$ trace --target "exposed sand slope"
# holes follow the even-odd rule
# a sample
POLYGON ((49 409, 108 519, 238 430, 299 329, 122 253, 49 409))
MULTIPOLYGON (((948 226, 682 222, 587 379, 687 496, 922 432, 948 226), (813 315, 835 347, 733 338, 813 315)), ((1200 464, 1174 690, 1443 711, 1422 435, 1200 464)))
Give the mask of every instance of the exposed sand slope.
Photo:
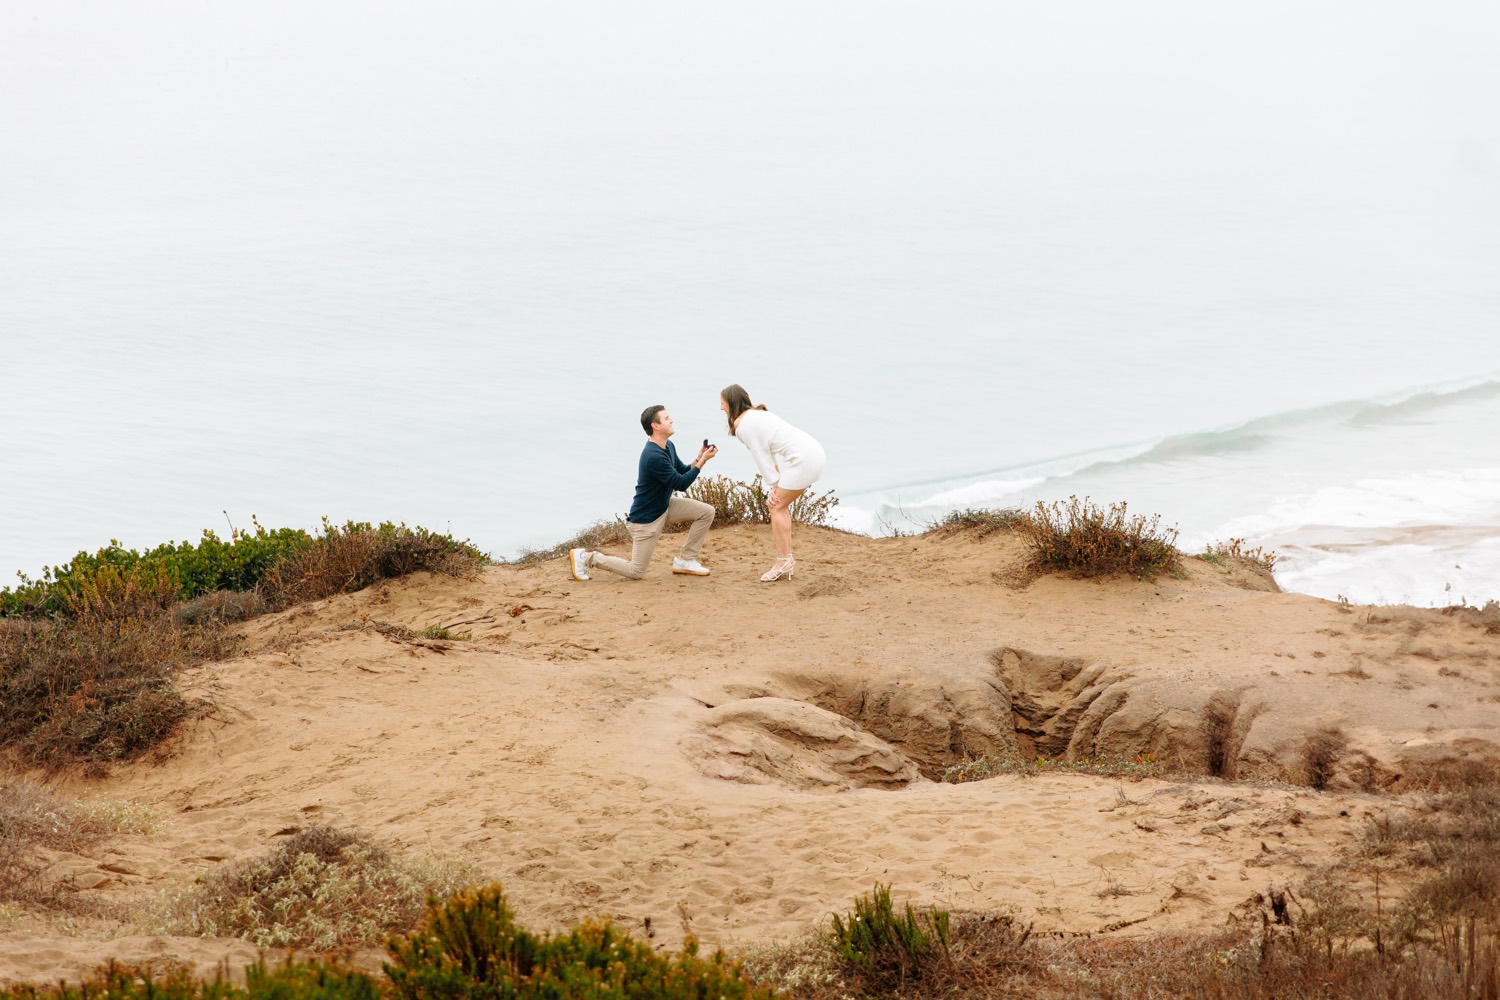
MULTIPOLYGON (((714 531, 705 554, 712 578, 671 576, 669 536, 647 581, 573 581, 563 563, 487 569, 478 581, 417 577, 248 623, 249 656, 200 669, 190 683, 216 699, 218 715, 196 726, 167 764, 132 766, 75 791, 150 803, 164 819, 157 835, 112 840, 106 856, 58 861, 101 899, 145 900, 224 861, 266 852, 287 832, 319 821, 357 827, 408 849, 468 859, 504 883, 524 921, 556 926, 597 914, 637 927, 649 916, 666 944, 681 939, 680 902, 706 943, 740 943, 797 933, 881 880, 906 897, 958 907, 1009 907, 1051 932, 1138 932, 1218 926, 1256 891, 1296 881, 1359 835, 1364 817, 1389 806, 1363 790, 1398 784, 1445 755, 1492 754, 1500 713, 1500 638, 1442 612, 1355 608, 1263 590, 1253 575, 1191 560, 1186 580, 1084 582, 1050 576, 1015 590, 1022 553, 1010 537, 877 539, 798 529, 799 576, 772 586, 755 582, 771 551, 764 527, 714 531), (928 780, 966 752, 1150 753, 1177 766, 1243 778, 1317 780, 1338 794, 1265 784, 1119 782, 1063 775, 946 785, 928 780), (474 618, 471 642, 414 641, 382 634, 380 622, 420 629, 474 618)), ((106 957, 170 952, 199 963, 249 954, 243 942, 71 938, 25 922, 0 936, 0 979, 73 976, 106 957)))

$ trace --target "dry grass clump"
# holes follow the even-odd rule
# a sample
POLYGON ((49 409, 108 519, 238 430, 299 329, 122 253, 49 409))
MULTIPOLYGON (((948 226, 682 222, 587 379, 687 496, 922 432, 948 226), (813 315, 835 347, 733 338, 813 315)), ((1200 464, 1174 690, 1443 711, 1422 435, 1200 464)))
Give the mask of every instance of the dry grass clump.
POLYGON ((744 968, 756 981, 774 988, 780 995, 815 1000, 856 997, 968 997, 1025 996, 1021 989, 1041 967, 1031 937, 1031 927, 1003 913, 951 912, 937 907, 915 908, 908 903, 898 910, 892 903, 889 886, 877 884, 871 892, 856 899, 852 912, 833 915, 827 928, 788 944, 759 949, 745 957, 744 968))
POLYGON ((1197 557, 1214 564, 1222 566, 1231 562, 1242 562, 1258 567, 1267 572, 1271 572, 1279 558, 1278 553, 1263 547, 1249 547, 1244 538, 1232 538, 1227 541, 1220 541, 1207 545, 1204 552, 1197 557))
POLYGON ((1041 1000, 1084 997, 1129 1000, 1162 997, 1190 997, 1220 1000, 1463 1000, 1500 997, 1500 949, 1493 927, 1464 927, 1459 937, 1397 953, 1379 951, 1365 942, 1331 941, 1292 927, 1255 923, 1208 935, 1163 935, 1140 939, 1103 939, 1046 946, 1046 974, 1029 982, 1024 990, 970 995, 1029 997, 1041 1000))
POLYGON ((924 534, 945 537, 962 534, 982 538, 997 531, 1014 531, 1030 518, 1028 513, 1020 508, 1008 508, 990 509, 969 508, 950 512, 927 529, 924 534))
POLYGON ((176 586, 163 571, 135 567, 125 572, 106 566, 67 597, 65 615, 52 619, 7 619, 0 631, 0 744, 24 764, 54 770, 81 763, 96 766, 140 757, 166 740, 202 705, 188 703, 173 686, 173 675, 183 666, 227 655, 236 647, 220 623, 180 624, 170 613, 176 586))
POLYGON ((323 532, 306 547, 283 558, 267 569, 259 584, 268 604, 281 607, 362 589, 378 581, 422 571, 458 576, 471 576, 489 560, 470 544, 421 528, 384 524, 377 527, 352 521, 340 527, 324 521, 323 532))
POLYGON ((1348 747, 1347 737, 1339 727, 1325 726, 1307 736, 1302 745, 1301 754, 1304 771, 1303 777, 1305 785, 1319 791, 1329 788, 1336 775, 1337 768, 1348 747))
POLYGON ((1483 606, 1478 608, 1464 604, 1450 606, 1442 609, 1442 614, 1449 616, 1456 616, 1472 625, 1481 629, 1488 635, 1500 634, 1500 601, 1488 599, 1483 606))
MULTIPOLYGON (((745 523, 756 524, 769 523, 769 493, 763 485, 762 477, 758 475, 749 483, 724 477, 699 477, 684 494, 689 498, 710 504, 715 510, 713 528, 745 523)), ((793 523, 814 526, 827 526, 829 517, 839 502, 834 490, 819 495, 808 489, 792 502, 789 509, 793 523)))
POLYGON ((1042 571, 1066 571, 1085 578, 1124 573, 1147 579, 1179 569, 1179 552, 1175 546, 1176 528, 1161 528, 1160 516, 1129 515, 1125 502, 1117 502, 1104 509, 1074 495, 1068 501, 1038 502, 1025 520, 1018 522, 1018 529, 1031 554, 1034 567, 1042 571))
POLYGON ((1422 812, 1400 818, 1389 812, 1366 830, 1365 847, 1372 856, 1393 858, 1424 874, 1407 895, 1404 906, 1411 929, 1441 924, 1457 917, 1500 923, 1500 776, 1481 765, 1473 765, 1446 776, 1454 783, 1448 790, 1430 796, 1422 812))
POLYGON ((224 590, 212 592, 174 605, 170 610, 174 624, 184 627, 194 627, 212 623, 229 624, 244 621, 270 610, 260 589, 242 592, 224 590))
POLYGON ((476 880, 477 872, 470 865, 396 856, 363 834, 320 825, 300 832, 263 858, 227 864, 206 877, 187 894, 165 901, 163 921, 169 931, 196 935, 240 937, 259 946, 308 948, 322 951, 378 943, 386 934, 413 929, 423 917, 429 897, 446 897, 476 880))
POLYGON ((46 864, 36 855, 39 849, 78 852, 115 833, 151 831, 155 819, 149 810, 131 803, 66 801, 43 784, 23 778, 0 779, 0 903, 11 903, 30 908, 53 908, 62 904, 64 887, 46 877, 46 864))

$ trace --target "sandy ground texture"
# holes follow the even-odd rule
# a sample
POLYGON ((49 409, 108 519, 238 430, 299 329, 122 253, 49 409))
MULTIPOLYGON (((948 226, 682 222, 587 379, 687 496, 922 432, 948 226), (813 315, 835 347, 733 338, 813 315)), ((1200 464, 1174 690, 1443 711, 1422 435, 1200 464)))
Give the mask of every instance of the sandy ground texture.
MULTIPOLYGON (((1355 607, 1284 593, 1256 572, 1189 559, 1183 579, 1086 581, 1026 575, 1020 543, 1006 535, 873 539, 799 528, 797 577, 767 586, 756 581, 772 551, 765 527, 716 529, 705 551, 710 578, 671 575, 677 537, 664 538, 648 580, 573 580, 563 559, 529 567, 493 566, 471 581, 421 575, 246 623, 247 656, 195 670, 187 684, 217 704, 162 763, 119 767, 109 779, 67 783, 69 793, 146 803, 161 819, 154 835, 114 837, 94 856, 55 859, 84 894, 140 909, 220 863, 269 852, 290 832, 318 822, 357 828, 404 850, 469 861, 504 885, 523 921, 554 927, 602 915, 676 945, 687 923, 706 943, 739 946, 803 933, 880 880, 902 898, 960 908, 1006 908, 1050 933, 1137 933, 1219 927, 1271 886, 1293 885, 1356 841, 1370 817, 1400 804, 1390 796, 1446 760, 1495 754, 1500 711, 1500 641, 1474 613, 1355 607), (935 780, 949 764, 988 754, 1148 755, 1198 779, 1125 781, 1055 773, 948 785, 935 780), (467 640, 427 640, 402 632, 457 623, 467 640)), ((110 956, 243 964, 255 951, 242 942, 162 938, 125 925, 112 938, 14 917, 0 924, 0 979, 72 978, 110 956)))

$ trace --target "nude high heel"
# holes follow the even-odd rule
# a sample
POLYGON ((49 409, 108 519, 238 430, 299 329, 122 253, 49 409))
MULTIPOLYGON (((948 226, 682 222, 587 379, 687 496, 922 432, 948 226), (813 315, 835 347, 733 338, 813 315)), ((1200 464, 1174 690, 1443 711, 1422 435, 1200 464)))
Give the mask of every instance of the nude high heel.
POLYGON ((793 556, 788 556, 777 560, 769 570, 760 577, 761 582, 774 582, 784 577, 791 580, 795 570, 795 560, 793 556))

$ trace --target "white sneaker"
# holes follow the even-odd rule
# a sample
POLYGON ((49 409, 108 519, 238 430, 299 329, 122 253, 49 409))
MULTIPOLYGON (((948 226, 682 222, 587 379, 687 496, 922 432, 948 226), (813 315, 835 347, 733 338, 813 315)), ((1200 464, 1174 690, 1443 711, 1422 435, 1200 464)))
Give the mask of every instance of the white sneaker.
POLYGON ((686 560, 674 557, 672 570, 673 574, 682 574, 698 576, 706 576, 710 574, 710 569, 704 566, 698 560, 686 560))
POLYGON ((588 558, 589 554, 588 550, 583 548, 572 548, 569 553, 572 575, 576 580, 585 581, 591 580, 588 570, 589 562, 588 558))

